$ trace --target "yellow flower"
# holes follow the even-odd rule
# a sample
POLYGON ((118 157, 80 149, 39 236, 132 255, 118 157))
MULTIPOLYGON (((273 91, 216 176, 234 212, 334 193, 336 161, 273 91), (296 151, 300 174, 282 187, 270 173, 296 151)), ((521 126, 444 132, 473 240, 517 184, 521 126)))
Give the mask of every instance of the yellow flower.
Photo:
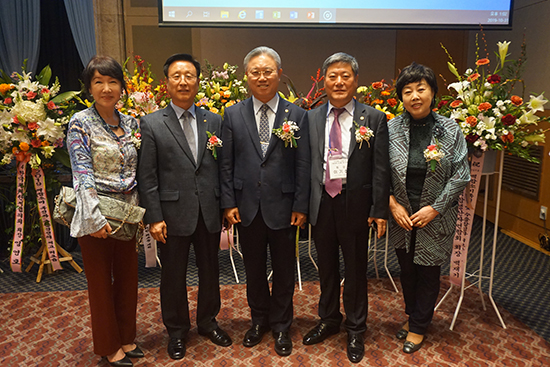
POLYGON ((511 42, 509 41, 505 41, 503 42, 498 42, 497 44, 499 49, 499 53, 501 65, 501 67, 503 67, 507 55, 508 49, 509 46, 511 42))
POLYGON ((210 112, 217 114, 218 114, 219 110, 217 108, 213 107, 211 107, 210 110, 210 112))
POLYGON ((365 86, 361 86, 357 88, 357 93, 363 93, 367 91, 367 87, 365 86))

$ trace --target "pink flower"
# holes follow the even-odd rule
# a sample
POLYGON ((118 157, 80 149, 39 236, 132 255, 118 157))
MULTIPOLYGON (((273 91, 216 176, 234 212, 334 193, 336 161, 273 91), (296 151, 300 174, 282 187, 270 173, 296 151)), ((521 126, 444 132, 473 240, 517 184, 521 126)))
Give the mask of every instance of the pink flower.
POLYGON ((11 97, 7 97, 9 98, 5 98, 4 103, 7 104, 11 104, 13 100, 12 99, 11 97))
POLYGON ((28 129, 32 131, 36 130, 39 126, 36 122, 31 122, 27 124, 28 129))
POLYGON ((19 121, 16 115, 15 117, 14 115, 13 119, 13 123, 18 124, 19 124, 19 121))
POLYGON ((47 88, 43 88, 41 91, 42 94, 49 94, 50 92, 51 91, 47 88))
POLYGON ((47 108, 50 110, 56 109, 57 107, 53 101, 49 101, 47 104, 47 108))
POLYGON ((215 146, 218 142, 218 140, 217 136, 213 135, 209 138, 209 143, 215 146))
POLYGON ((32 99, 33 99, 38 95, 34 92, 30 91, 26 94, 27 99, 31 100, 32 99))
POLYGON ((283 132, 287 133, 290 132, 291 129, 289 124, 283 124, 282 128, 283 132))
POLYGON ((361 126, 359 129, 360 134, 362 135, 366 135, 368 131, 366 127, 365 126, 361 126))

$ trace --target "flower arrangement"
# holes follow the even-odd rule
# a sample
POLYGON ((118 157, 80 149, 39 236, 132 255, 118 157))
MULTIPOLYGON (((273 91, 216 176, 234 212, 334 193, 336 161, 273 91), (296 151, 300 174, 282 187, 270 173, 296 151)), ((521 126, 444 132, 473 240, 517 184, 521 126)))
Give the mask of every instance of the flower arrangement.
POLYGON ((521 47, 521 54, 519 60, 507 60, 509 41, 498 42, 498 51, 496 57, 495 67, 491 70, 491 62, 489 57, 480 57, 478 41, 476 35, 476 61, 474 69, 467 69, 463 75, 459 74, 451 56, 442 44, 442 46, 449 57, 448 68, 457 79, 457 81, 447 85, 452 94, 443 96, 436 109, 441 114, 456 120, 460 126, 469 146, 480 152, 491 150, 505 150, 512 154, 534 162, 539 161, 529 155, 529 145, 545 142, 544 131, 536 128, 541 121, 548 121, 550 117, 539 118, 535 113, 544 110, 544 105, 547 101, 543 94, 537 95, 531 94, 528 102, 524 102, 523 91, 521 91, 522 96, 516 95, 515 85, 519 82, 523 83, 520 77, 526 59, 525 54, 525 41, 521 47))
POLYGON ((370 138, 374 136, 373 130, 369 128, 369 127, 361 125, 360 127, 354 120, 355 128, 355 134, 356 142, 360 144, 359 149, 361 149, 363 141, 367 142, 367 143, 370 148, 370 141, 369 143, 370 138))
POLYGON ((206 71, 201 75, 199 87, 199 91, 195 98, 195 104, 199 107, 223 116, 225 109, 247 98, 248 91, 245 85, 246 75, 241 80, 236 73, 238 67, 225 63, 222 68, 215 67, 206 61, 206 71))
POLYGON ((138 55, 134 55, 133 64, 134 64, 133 75, 131 75, 127 67, 130 59, 129 57, 123 65, 124 75, 127 89, 116 107, 119 110, 123 113, 139 118, 166 106, 169 99, 166 89, 166 82, 164 79, 160 81, 157 87, 153 87, 154 76, 151 71, 151 65, 147 63, 138 55))
POLYGON ((303 96, 303 94, 297 91, 292 81, 289 77, 285 75, 289 80, 288 84, 285 82, 283 82, 287 87, 289 91, 289 97, 285 96, 282 92, 279 92, 279 95, 283 98, 296 105, 306 110, 310 110, 315 108, 325 103, 324 99, 328 95, 324 92, 325 88, 321 87, 321 83, 325 77, 320 75, 321 71, 320 67, 317 72, 315 77, 311 76, 310 77, 312 81, 312 86, 306 96, 303 96))
POLYGON ((214 131, 214 133, 207 131, 206 132, 208 137, 207 144, 207 149, 212 151, 212 156, 213 156, 216 161, 217 159, 217 152, 216 148, 218 147, 222 147, 223 141, 216 136, 214 131))
POLYGON ((273 133, 278 137, 285 142, 285 146, 286 148, 289 144, 292 149, 292 147, 297 148, 297 144, 296 140, 300 138, 295 138, 295 132, 300 130, 295 121, 289 121, 285 119, 282 126, 273 130, 273 133))
POLYGON ((359 101, 365 104, 373 107, 385 113, 388 121, 389 120, 402 113, 403 109, 403 105, 401 101, 399 101, 394 85, 390 85, 383 79, 372 83, 368 86, 361 86, 357 88, 357 93, 361 94, 359 101))
MULTIPOLYGON (((32 168, 36 169, 41 166, 52 167, 54 155, 66 165, 69 160, 60 156, 61 152, 56 153, 56 149, 64 146, 65 127, 76 110, 76 104, 71 100, 80 92, 66 92, 59 95, 60 85, 57 78, 50 87, 51 68, 47 65, 33 81, 31 77, 31 73, 27 73, 24 64, 21 74, 16 72, 11 75, 11 79, 5 77, 0 82, 0 152, 2 156, 0 165, 10 164, 15 159, 19 161, 28 160, 32 168)), ((2 75, 6 76, 2 70, 2 75)))

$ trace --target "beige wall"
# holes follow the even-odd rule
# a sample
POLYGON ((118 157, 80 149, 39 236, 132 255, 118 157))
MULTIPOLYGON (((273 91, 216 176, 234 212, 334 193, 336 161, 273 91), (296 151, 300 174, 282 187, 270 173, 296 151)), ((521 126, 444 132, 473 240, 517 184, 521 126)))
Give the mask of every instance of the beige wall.
MULTIPOLYGON (((98 29, 98 37, 103 43, 98 49, 117 57, 122 49, 121 60, 135 52, 153 65, 153 71, 158 77, 162 76, 162 65, 168 56, 177 52, 190 52, 202 62, 206 59, 215 66, 226 62, 242 66, 242 61, 246 53, 257 45, 267 45, 277 50, 282 57, 284 73, 292 79, 299 91, 306 93, 312 85, 309 76, 315 74, 325 58, 334 52, 342 51, 355 55, 360 65, 360 84, 364 85, 383 78, 387 80, 395 78, 400 69, 414 61, 428 65, 449 81, 453 80, 446 66, 447 56, 440 46, 440 42, 444 44, 452 55, 459 69, 463 71, 475 62, 474 43, 476 32, 463 31, 344 29, 209 28, 180 28, 158 27, 157 0, 96 0, 96 10, 98 29), (117 29, 125 30, 119 34, 115 34, 117 29), (122 13, 117 17, 116 10, 122 13)), ((515 1, 514 28, 510 31, 485 31, 490 53, 494 50, 497 41, 511 40, 511 57, 517 58, 524 32, 527 40, 528 60, 524 77, 528 91, 541 92, 550 88, 550 41, 550 26, 547 20, 550 15, 550 2, 534 0, 515 1)), ((502 207, 500 225, 534 241, 542 230, 542 222, 538 218, 540 205, 550 206, 550 192, 546 189, 550 184, 550 156, 543 161, 540 201, 534 201, 506 191, 502 193, 502 207)), ((489 219, 494 218, 494 201, 490 201, 489 219)), ((446 88, 442 78, 439 84, 440 90, 446 88)))

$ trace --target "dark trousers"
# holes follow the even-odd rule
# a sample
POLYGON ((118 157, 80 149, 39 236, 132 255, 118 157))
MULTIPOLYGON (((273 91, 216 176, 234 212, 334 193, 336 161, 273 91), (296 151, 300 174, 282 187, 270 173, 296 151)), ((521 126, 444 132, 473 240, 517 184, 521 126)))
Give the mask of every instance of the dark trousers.
POLYGON ((195 232, 190 236, 169 236, 169 227, 166 243, 159 243, 161 264, 162 263, 160 293, 162 318, 170 338, 186 338, 191 326, 190 322, 186 279, 190 246, 193 244, 196 258, 196 265, 198 269, 199 283, 196 319, 199 332, 210 332, 217 327, 216 317, 221 307, 219 284, 219 275, 218 252, 220 240, 220 232, 209 233, 204 222, 201 214, 195 232))
POLYGON ((95 238, 91 236, 85 236, 78 239, 81 249, 88 286, 88 292, 91 318, 94 353, 105 356, 115 353, 123 345, 132 344, 136 336, 136 317, 138 278, 138 264, 135 240, 127 241, 121 241, 110 238, 104 239, 95 238))
POLYGON ((416 229, 413 229, 411 240, 410 251, 407 253, 406 249, 395 249, 401 269, 401 282, 406 306, 405 311, 409 318, 409 330, 414 333, 424 335, 428 327, 432 320, 435 306, 440 288, 440 266, 426 266, 418 265, 413 263, 416 240, 416 229))
POLYGON ((340 284, 339 261, 339 247, 341 247, 345 264, 343 299, 344 309, 347 316, 343 326, 351 333, 363 333, 366 329, 366 321, 368 308, 367 277, 368 223, 365 223, 365 230, 360 232, 351 230, 346 217, 346 191, 344 189, 342 193, 332 198, 324 191, 321 200, 317 224, 313 228, 313 236, 317 251, 321 294, 319 304, 319 315, 322 321, 334 326, 339 326, 343 317, 340 311, 340 284))
POLYGON ((251 311, 252 323, 256 325, 268 326, 275 332, 281 332, 289 329, 293 318, 293 298, 295 283, 295 243, 294 239, 295 229, 289 228, 278 230, 272 230, 265 223, 260 212, 249 226, 238 225, 239 235, 247 278, 247 299, 251 311), (270 292, 267 276, 267 253, 268 243, 271 256, 271 263, 273 271, 272 288, 270 292))

